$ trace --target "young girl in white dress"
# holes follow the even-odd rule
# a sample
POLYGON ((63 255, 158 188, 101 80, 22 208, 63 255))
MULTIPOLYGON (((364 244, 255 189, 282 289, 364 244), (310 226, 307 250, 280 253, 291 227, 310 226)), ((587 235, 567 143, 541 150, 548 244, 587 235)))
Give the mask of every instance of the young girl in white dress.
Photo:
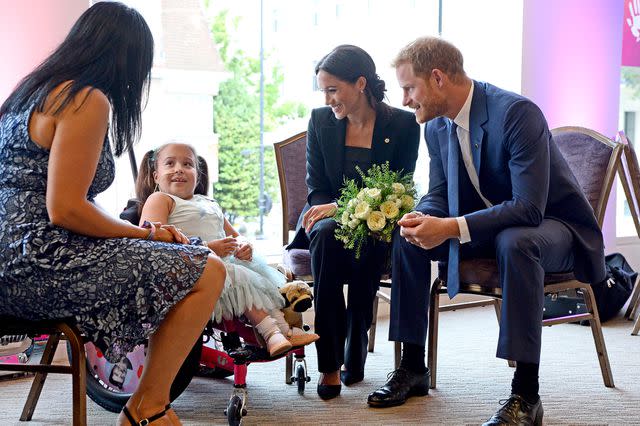
POLYGON ((224 288, 213 313, 213 319, 218 322, 222 319, 228 319, 244 315, 264 339, 270 356, 276 356, 296 346, 306 345, 318 339, 318 335, 305 332, 298 328, 290 328, 280 310, 284 305, 284 300, 278 289, 286 282, 285 276, 254 255, 251 244, 239 238, 239 234, 225 217, 218 203, 202 194, 207 193, 208 177, 200 169, 207 165, 200 162, 194 148, 184 143, 169 143, 145 154, 142 161, 136 185, 137 198, 143 203, 140 222, 142 227, 145 222, 157 222, 174 225, 189 237, 197 237, 224 261, 227 273, 224 288))

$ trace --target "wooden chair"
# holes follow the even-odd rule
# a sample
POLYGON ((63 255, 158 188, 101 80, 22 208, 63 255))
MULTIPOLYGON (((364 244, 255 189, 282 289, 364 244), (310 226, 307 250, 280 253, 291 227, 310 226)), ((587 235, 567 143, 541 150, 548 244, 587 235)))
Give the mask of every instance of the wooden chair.
MULTIPOLYGON (((555 141, 568 163, 594 210, 598 224, 602 226, 606 207, 612 185, 620 162, 623 146, 592 130, 579 127, 564 127, 551 130, 555 141)), ((555 294, 567 291, 575 291, 583 295, 587 310, 587 313, 577 314, 543 320, 543 325, 548 326, 564 323, 589 320, 605 387, 615 387, 594 296, 590 284, 580 282, 570 273, 546 274, 544 290, 546 294, 555 294)), ((495 260, 487 259, 470 259, 460 261, 460 293, 488 296, 500 300, 502 293, 499 284, 499 274, 495 260)), ((436 386, 439 309, 439 295, 446 292, 446 279, 442 277, 446 271, 446 265, 440 264, 438 277, 432 285, 430 296, 427 363, 431 371, 431 388, 436 386)), ((456 309, 450 305, 447 310, 456 309)))
POLYGON ((0 318, 0 335, 20 335, 37 336, 48 333, 48 339, 39 364, 0 364, 0 370, 23 372, 36 372, 20 421, 31 421, 45 381, 49 373, 55 373, 72 374, 72 380, 73 426, 86 426, 86 365, 83 336, 76 326, 73 320, 63 319, 57 320, 29 321, 5 316, 0 318), (51 365, 53 357, 59 342, 63 336, 68 340, 71 350, 70 365, 51 365))
MULTIPOLYGON (((622 159, 619 169, 619 176, 628 204, 638 237, 640 237, 640 167, 636 153, 634 148, 624 133, 621 130, 618 135, 619 141, 624 145, 622 159)), ((625 317, 630 320, 636 318, 632 333, 632 335, 637 335, 640 330, 640 291, 640 275, 636 282, 625 313, 625 317)))
MULTIPOLYGON (((297 134, 285 140, 274 144, 275 155, 281 191, 283 220, 282 228, 283 232, 283 245, 288 245, 290 238, 290 231, 295 231, 299 217, 306 203, 308 189, 306 183, 306 131, 297 134)), ((313 280, 311 273, 311 260, 309 251, 301 249, 284 250, 284 261, 286 268, 292 272, 292 278, 306 281, 312 286, 313 280)), ((369 330, 369 339, 368 348, 369 352, 373 352, 375 343, 375 336, 377 321, 378 301, 382 300, 390 304, 390 296, 379 290, 374 300, 372 325, 369 330)), ((400 344, 396 342, 394 359, 396 367, 400 364, 400 344)), ((381 287, 390 287, 391 282, 388 275, 384 275, 380 283, 381 287)))

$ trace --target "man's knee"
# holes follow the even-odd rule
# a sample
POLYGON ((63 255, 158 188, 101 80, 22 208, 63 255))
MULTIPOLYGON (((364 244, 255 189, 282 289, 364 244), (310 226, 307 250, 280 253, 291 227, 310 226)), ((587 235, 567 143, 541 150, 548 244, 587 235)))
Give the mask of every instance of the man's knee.
POLYGON ((539 247, 530 228, 525 228, 515 227, 513 228, 508 228, 498 233, 495 240, 496 254, 498 258, 507 259, 513 256, 525 256, 537 259, 540 259, 540 254, 539 247))

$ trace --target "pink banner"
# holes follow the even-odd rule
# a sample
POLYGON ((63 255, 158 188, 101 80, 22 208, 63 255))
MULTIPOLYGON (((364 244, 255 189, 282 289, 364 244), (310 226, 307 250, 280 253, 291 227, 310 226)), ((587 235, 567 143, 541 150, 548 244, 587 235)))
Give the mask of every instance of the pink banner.
POLYGON ((629 66, 640 67, 640 0, 624 0, 623 42, 622 55, 622 66, 629 66))

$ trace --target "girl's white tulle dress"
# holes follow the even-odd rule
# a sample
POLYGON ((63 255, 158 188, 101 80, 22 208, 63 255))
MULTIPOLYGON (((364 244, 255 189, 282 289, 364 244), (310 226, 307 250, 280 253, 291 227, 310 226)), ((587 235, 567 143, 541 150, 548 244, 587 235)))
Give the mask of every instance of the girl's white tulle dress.
MULTIPOLYGON (((218 322, 222 319, 230 319, 241 315, 247 310, 252 308, 269 311, 275 309, 281 309, 284 305, 284 300, 278 289, 286 282, 285 276, 272 267, 268 266, 264 259, 253 253, 252 260, 248 261, 239 260, 232 255, 222 258, 227 272, 224 288, 213 312, 213 319, 218 322)), ((175 202, 175 206, 168 218, 168 223, 181 229, 183 233, 189 237, 200 237, 204 242, 227 237, 224 230, 224 216, 221 208, 215 200, 196 194, 189 201, 167 193, 175 202)))

